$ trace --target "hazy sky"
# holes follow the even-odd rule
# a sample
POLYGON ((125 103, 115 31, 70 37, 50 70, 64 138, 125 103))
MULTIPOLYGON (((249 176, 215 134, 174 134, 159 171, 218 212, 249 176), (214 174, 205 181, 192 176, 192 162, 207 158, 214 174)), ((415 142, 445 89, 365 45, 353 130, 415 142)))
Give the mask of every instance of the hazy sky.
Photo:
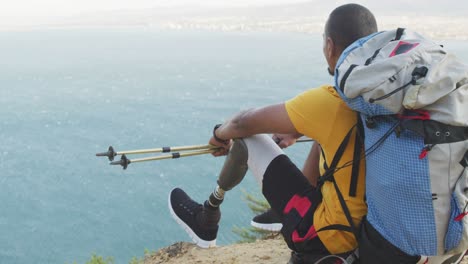
MULTIPOLYGON (((72 15, 91 13, 99 11, 106 11, 124 9, 139 9, 159 7, 163 6, 168 7, 220 7, 243 6, 284 4, 308 1, 306 0, 0 0, 0 23, 15 24, 27 24, 38 18, 64 17, 72 15)), ((398 14, 401 11, 418 11, 424 13, 427 11, 431 13, 450 15, 465 15, 466 10, 468 10, 468 1, 463 0, 362 0, 308 0, 322 4, 326 3, 331 8, 345 3, 354 2, 363 4, 378 14, 392 10, 398 14)))
MULTIPOLYGON (((303 2, 308 0, 0 0, 0 18, 5 17, 47 16, 53 16, 60 15, 64 16, 88 12, 121 9, 131 9, 146 8, 162 6, 214 6, 218 7, 235 6, 264 5, 279 4, 299 2, 303 2)), ((446 0, 444 1, 434 0, 356 0, 352 1, 340 0, 311 0, 319 2, 324 1, 338 5, 350 2, 365 3, 369 5, 384 6, 394 6, 400 9, 407 5, 411 5, 411 8, 418 6, 423 9, 429 8, 436 10, 443 6, 444 7, 450 6, 454 11, 467 7, 466 0, 446 0)))
POLYGON ((148 8, 162 6, 213 6, 217 7, 222 6, 243 6, 252 5, 275 4, 299 2, 303 2, 305 0, 0 0, 0 17, 15 17, 38 16, 57 16, 55 15, 66 16, 72 14, 77 14, 85 12, 90 12, 107 10, 148 8))

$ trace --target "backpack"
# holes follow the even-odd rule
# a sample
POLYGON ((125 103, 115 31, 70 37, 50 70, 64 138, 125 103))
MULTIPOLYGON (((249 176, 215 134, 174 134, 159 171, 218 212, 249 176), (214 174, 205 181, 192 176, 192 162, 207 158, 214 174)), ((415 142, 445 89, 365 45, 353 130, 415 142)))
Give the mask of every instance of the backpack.
POLYGON ((335 88, 346 103, 359 113, 363 123, 366 166, 366 197, 368 205, 367 221, 382 237, 404 253, 413 256, 430 256, 459 254, 468 248, 468 141, 468 67, 441 46, 415 32, 400 28, 395 30, 376 33, 356 41, 343 52, 337 63, 335 71, 335 88))

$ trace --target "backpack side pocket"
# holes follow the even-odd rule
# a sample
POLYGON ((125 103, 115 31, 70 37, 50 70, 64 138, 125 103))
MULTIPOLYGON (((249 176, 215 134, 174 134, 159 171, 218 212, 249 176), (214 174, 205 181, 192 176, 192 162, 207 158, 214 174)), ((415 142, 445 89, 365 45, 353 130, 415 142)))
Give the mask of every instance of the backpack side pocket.
POLYGON ((459 178, 455 186, 454 192, 452 194, 451 213, 446 236, 445 239, 445 248, 448 254, 456 254, 461 252, 468 248, 468 183, 468 169, 465 168, 459 178))

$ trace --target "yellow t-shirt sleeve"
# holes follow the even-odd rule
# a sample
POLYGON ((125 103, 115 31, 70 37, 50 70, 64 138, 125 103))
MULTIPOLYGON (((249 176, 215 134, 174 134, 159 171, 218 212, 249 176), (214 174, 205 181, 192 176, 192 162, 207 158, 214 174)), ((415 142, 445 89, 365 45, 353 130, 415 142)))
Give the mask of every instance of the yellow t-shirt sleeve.
POLYGON ((306 136, 314 139, 320 142, 323 137, 329 135, 334 126, 329 124, 335 116, 339 108, 339 104, 343 102, 332 86, 327 85, 308 90, 289 100, 285 104, 286 110, 291 121, 298 132, 306 136))

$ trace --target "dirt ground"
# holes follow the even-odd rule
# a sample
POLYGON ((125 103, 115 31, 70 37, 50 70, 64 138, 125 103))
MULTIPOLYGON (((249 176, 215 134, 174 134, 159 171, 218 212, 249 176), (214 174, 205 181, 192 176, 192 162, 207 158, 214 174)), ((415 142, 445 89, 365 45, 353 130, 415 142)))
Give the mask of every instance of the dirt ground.
MULTIPOLYGON (((206 264, 286 264, 290 256, 290 251, 286 246, 282 237, 259 241, 252 243, 245 243, 235 244, 207 249, 201 249, 191 243, 185 242, 180 242, 160 250, 154 254, 145 258, 144 264, 206 264)), ((461 264, 468 264, 468 258, 467 256, 461 264)))

